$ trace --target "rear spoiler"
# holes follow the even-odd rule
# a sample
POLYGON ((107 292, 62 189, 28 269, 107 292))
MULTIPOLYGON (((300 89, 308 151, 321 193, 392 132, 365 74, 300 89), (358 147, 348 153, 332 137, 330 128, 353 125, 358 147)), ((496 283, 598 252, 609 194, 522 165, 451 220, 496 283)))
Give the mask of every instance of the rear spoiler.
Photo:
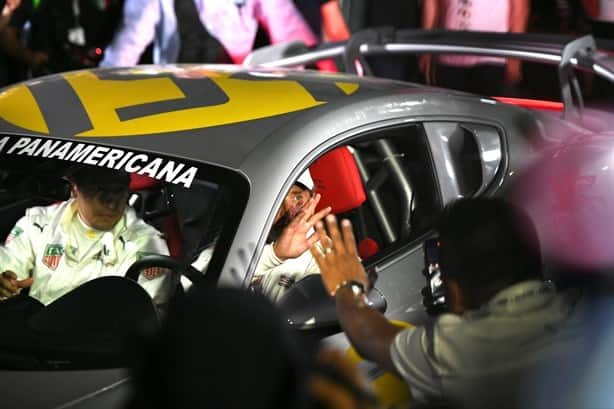
POLYGON ((386 27, 356 32, 348 41, 325 44, 309 49, 296 43, 276 45, 254 51, 246 60, 244 65, 266 67, 298 67, 325 59, 334 58, 342 58, 346 72, 358 75, 373 75, 365 56, 405 54, 464 54, 516 58, 522 60, 558 65, 558 71, 561 95, 564 106, 563 115, 568 116, 573 109, 581 116, 584 105, 583 99, 575 71, 577 69, 590 72, 609 81, 614 83, 614 51, 614 41, 596 40, 590 35, 578 38, 568 36, 460 31, 434 30, 396 30, 386 27))

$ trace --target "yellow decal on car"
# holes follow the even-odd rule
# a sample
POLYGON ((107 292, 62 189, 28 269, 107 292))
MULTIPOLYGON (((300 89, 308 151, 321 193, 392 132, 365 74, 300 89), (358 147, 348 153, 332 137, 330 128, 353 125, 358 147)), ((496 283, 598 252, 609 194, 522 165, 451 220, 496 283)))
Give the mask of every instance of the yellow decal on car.
POLYGON ((184 94, 171 78, 152 78, 124 81, 100 79, 90 72, 69 73, 65 77, 81 100, 93 125, 92 129, 79 134, 79 136, 104 137, 138 135, 179 131, 222 125, 252 120, 283 114, 318 106, 326 102, 317 101, 299 82, 291 80, 276 80, 258 81, 225 77, 210 78, 228 97, 228 101, 219 105, 200 106, 158 113, 121 121, 115 109, 156 102, 185 98, 184 94), (258 104, 253 103, 252 93, 259 95, 258 104))
MULTIPOLYGON (((382 406, 386 408, 395 407, 408 407, 412 399, 411 393, 406 382, 395 374, 380 370, 374 379, 369 379, 372 389, 382 406)), ((351 362, 357 364, 364 360, 352 346, 346 351, 346 355, 351 362)), ((402 328, 414 327, 412 324, 402 321, 393 320, 391 323, 402 328)))
POLYGON ((335 82, 335 85, 343 91, 346 95, 350 95, 354 93, 359 87, 359 84, 355 83, 339 82, 335 82))
POLYGON ((0 117, 10 123, 19 127, 42 133, 48 133, 49 131, 40 109, 34 97, 26 85, 20 85, 3 91, 0 95, 0 117))

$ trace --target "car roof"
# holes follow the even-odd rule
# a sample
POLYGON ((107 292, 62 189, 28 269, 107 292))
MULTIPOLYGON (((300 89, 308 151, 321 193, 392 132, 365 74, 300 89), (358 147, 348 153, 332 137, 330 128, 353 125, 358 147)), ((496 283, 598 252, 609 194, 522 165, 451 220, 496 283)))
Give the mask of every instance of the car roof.
POLYGON ((263 142, 272 133, 289 122, 300 124, 313 117, 314 113, 323 114, 352 104, 385 95, 406 93, 420 86, 387 80, 338 74, 326 74, 305 70, 269 69, 244 69, 238 66, 186 65, 171 65, 74 71, 30 80, 4 89, 0 96, 0 132, 5 135, 15 134, 49 137, 159 153, 236 168, 245 156, 263 142))

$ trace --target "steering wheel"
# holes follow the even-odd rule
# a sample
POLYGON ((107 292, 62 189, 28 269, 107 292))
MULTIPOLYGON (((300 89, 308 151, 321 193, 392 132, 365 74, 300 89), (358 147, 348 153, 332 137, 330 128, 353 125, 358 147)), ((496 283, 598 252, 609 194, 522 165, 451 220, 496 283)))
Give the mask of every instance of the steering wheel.
POLYGON ((142 270, 153 267, 161 267, 166 268, 189 279, 195 286, 203 278, 203 274, 191 265, 177 260, 169 256, 159 255, 148 255, 134 262, 126 272, 125 277, 136 282, 142 270))

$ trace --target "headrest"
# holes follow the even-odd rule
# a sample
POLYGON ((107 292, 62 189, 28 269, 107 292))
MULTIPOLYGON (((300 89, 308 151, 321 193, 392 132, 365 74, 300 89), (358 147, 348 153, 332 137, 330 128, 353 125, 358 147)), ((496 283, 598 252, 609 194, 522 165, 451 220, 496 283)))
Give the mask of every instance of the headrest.
POLYGON ((332 213, 342 213, 356 208, 365 202, 366 196, 363 185, 357 166, 353 157, 347 147, 340 147, 324 155, 311 165, 309 169, 314 183, 314 191, 321 194, 321 199, 318 205, 318 210, 331 205, 332 213))
POLYGON ((143 175, 135 173, 130 173, 130 180, 129 189, 132 191, 137 191, 149 189, 157 186, 161 183, 159 180, 143 175))

